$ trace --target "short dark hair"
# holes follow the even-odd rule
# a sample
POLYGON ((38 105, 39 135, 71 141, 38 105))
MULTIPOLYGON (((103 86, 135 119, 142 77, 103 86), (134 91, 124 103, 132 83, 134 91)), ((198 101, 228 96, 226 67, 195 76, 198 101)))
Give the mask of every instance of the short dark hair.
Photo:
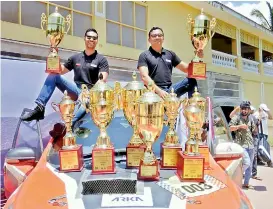
POLYGON ((150 37, 152 31, 157 30, 161 30, 163 34, 164 37, 164 33, 162 28, 155 26, 157 27, 152 27, 149 32, 148 37, 150 37))
POLYGON ((94 28, 90 28, 86 30, 85 33, 84 37, 86 37, 88 32, 95 32, 97 35, 98 37, 98 33, 94 28))

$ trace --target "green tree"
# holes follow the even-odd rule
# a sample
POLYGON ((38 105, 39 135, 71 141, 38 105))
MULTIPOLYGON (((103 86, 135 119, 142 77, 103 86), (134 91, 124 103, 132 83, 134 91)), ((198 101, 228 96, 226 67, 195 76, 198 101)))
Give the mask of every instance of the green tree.
POLYGON ((262 25, 272 31, 273 31, 273 5, 271 6, 272 5, 268 2, 265 3, 267 4, 269 11, 269 18, 267 19, 261 11, 257 9, 253 9, 250 14, 252 15, 250 16, 254 16, 260 20, 262 25))

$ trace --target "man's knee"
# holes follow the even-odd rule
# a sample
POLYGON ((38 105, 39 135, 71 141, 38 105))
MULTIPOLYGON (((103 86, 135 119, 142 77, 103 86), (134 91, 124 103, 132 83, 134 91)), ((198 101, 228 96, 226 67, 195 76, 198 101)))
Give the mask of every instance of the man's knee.
POLYGON ((58 82, 61 77, 61 75, 59 74, 49 74, 47 78, 47 80, 52 80, 50 81, 58 82))
POLYGON ((193 88, 197 87, 197 82, 195 78, 188 78, 189 89, 195 89, 193 88))

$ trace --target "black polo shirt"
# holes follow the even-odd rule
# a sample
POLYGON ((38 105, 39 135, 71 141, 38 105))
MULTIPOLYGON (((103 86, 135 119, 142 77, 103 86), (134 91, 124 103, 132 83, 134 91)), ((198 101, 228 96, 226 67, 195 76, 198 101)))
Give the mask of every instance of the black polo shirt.
POLYGON ((156 85, 160 87, 167 86, 171 86, 172 84, 171 78, 172 74, 172 69, 178 65, 181 61, 179 57, 172 51, 162 48, 162 52, 160 53, 157 52, 150 47, 149 50, 147 50, 141 53, 138 60, 138 68, 143 66, 147 67, 149 71, 149 75, 156 85))
POLYGON ((64 64, 64 65, 67 69, 71 71, 73 68, 74 72, 74 81, 80 88, 81 84, 86 84, 90 89, 98 80, 99 71, 100 72, 105 72, 109 73, 109 67, 107 59, 102 55, 95 51, 92 55, 88 56, 85 53, 85 51, 82 52, 74 55, 69 58, 68 59, 64 64))

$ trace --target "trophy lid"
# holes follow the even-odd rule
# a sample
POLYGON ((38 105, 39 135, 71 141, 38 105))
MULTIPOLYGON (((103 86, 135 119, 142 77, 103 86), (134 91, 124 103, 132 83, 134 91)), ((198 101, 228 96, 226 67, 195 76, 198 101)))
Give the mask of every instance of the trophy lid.
POLYGON ((189 99, 189 102, 190 104, 195 103, 199 104, 201 103, 205 103, 206 101, 206 99, 200 96, 202 95, 198 92, 197 87, 194 88, 194 94, 193 92, 192 98, 189 99))
POLYGON ((171 92, 165 99, 166 102, 177 102, 180 100, 177 98, 177 94, 175 93, 174 92, 174 88, 171 88, 171 92))
POLYGON ((201 10, 201 14, 196 17, 195 20, 196 21, 201 21, 208 20, 209 21, 210 20, 207 16, 203 14, 203 7, 201 10))
POLYGON ((64 19, 64 18, 58 11, 58 7, 56 7, 55 10, 55 12, 51 13, 48 18, 48 19, 55 18, 60 18, 64 19))
POLYGON ((113 88, 108 85, 107 83, 102 80, 103 78, 103 76, 101 72, 99 75, 99 79, 96 83, 90 90, 90 92, 98 92, 109 91, 113 91, 113 88))
POLYGON ((149 82, 148 87, 148 91, 143 94, 138 100, 138 103, 150 103, 148 104, 154 103, 158 103, 163 102, 163 99, 155 93, 153 91, 153 86, 154 82, 149 82))
POLYGON ((136 80, 137 76, 137 74, 135 70, 132 75, 133 81, 129 82, 124 88, 126 90, 140 90, 145 89, 144 83, 136 80))
POLYGON ((66 104, 74 104, 74 102, 68 94, 66 90, 64 91, 64 95, 61 102, 60 101, 59 105, 66 104))

